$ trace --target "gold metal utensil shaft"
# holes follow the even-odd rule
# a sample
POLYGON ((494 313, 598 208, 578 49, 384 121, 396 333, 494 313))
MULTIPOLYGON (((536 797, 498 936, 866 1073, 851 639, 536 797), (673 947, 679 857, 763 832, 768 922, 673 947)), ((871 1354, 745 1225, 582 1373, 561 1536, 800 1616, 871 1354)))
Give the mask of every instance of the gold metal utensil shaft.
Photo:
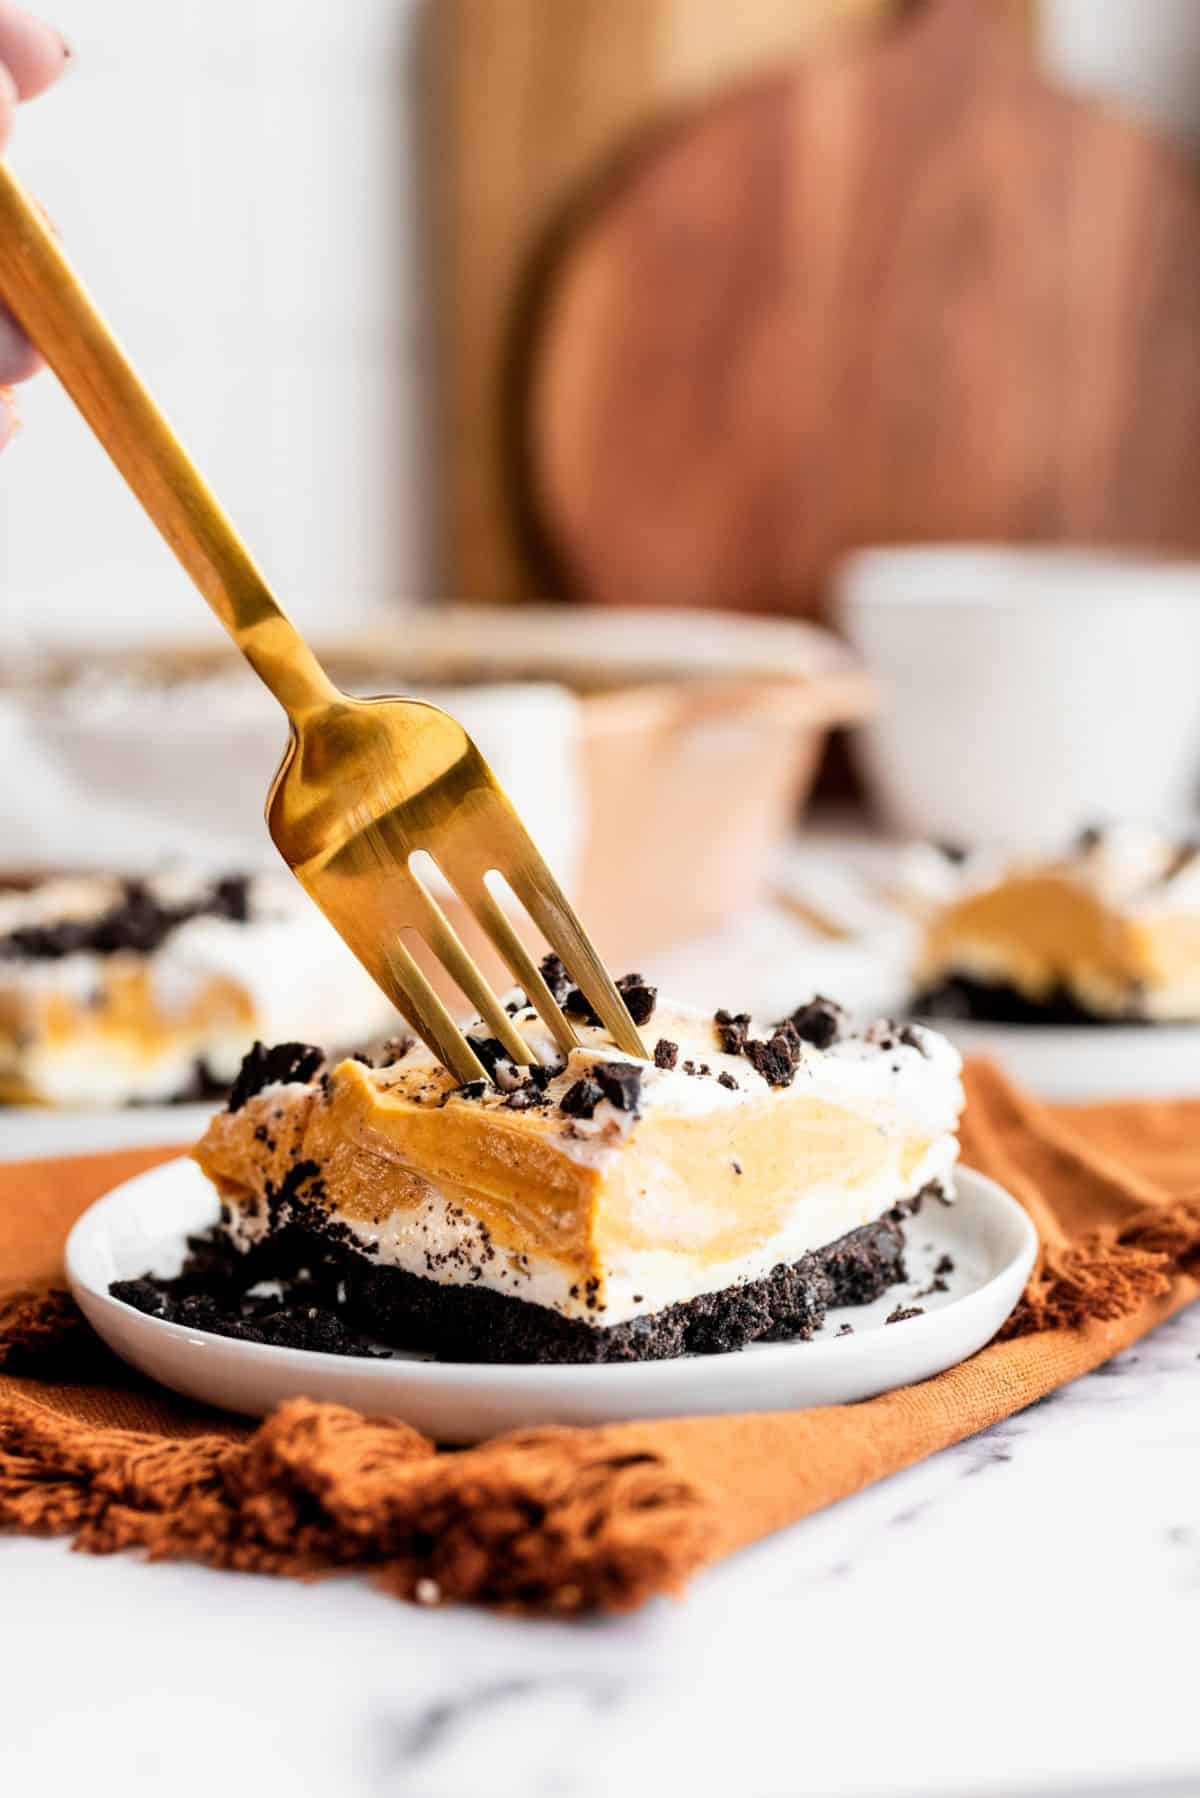
POLYGON ((46 359, 157 528, 255 670, 291 717, 335 699, 336 690, 272 593, 246 547, 102 317, 41 212, 5 163, 0 162, 0 289, 6 305, 46 359))
POLYGON ((420 936, 480 1013, 488 1034, 517 1066, 538 1060, 473 961, 433 892, 412 869, 415 852, 428 854, 517 978, 563 1053, 579 1038, 485 884, 491 873, 503 874, 618 1046, 637 1056, 646 1054, 623 998, 492 772, 460 725, 435 706, 407 699, 356 701, 332 684, 270 590, 246 548, 103 319, 42 215, 4 163, 0 163, 0 295, 52 368, 146 511, 231 636, 291 719, 291 741, 268 798, 267 825, 282 856, 376 981, 460 1082, 484 1077, 483 1038, 472 1044, 455 1023, 402 939, 406 931, 420 936))

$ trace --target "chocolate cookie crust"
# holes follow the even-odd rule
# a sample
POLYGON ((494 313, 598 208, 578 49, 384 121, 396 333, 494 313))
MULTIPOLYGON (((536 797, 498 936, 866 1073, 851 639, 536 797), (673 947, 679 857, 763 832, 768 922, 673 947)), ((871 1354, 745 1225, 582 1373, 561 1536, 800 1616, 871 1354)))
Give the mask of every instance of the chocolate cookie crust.
POLYGON ((451 1362, 579 1364, 639 1361, 731 1352, 755 1341, 808 1340, 832 1307, 867 1304, 906 1277, 900 1217, 920 1200, 762 1277, 609 1327, 563 1317, 552 1309, 480 1286, 443 1284, 396 1268, 376 1267, 337 1224, 323 1223, 315 1207, 301 1206, 298 1218, 245 1253, 235 1251, 219 1230, 192 1241, 190 1258, 179 1276, 113 1282, 112 1295, 152 1315, 222 1335, 337 1353, 372 1353, 381 1344, 451 1362), (280 1282, 280 1297, 253 1296, 250 1289, 269 1279, 280 1282))
POLYGON ((1010 1024, 1075 1025, 1140 1024, 1149 1027, 1152 1022, 1133 1005, 1121 1013, 1097 1013, 1087 1010, 1067 988, 1057 986, 1038 1002, 1008 983, 989 983, 954 974, 916 992, 910 1008, 921 1019, 973 1021, 1010 1024))

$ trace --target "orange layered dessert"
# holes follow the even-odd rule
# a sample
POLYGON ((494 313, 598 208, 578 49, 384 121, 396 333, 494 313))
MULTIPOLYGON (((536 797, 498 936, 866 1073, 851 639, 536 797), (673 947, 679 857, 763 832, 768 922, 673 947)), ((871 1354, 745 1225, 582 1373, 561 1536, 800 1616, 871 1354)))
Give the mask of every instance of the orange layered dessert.
POLYGON ((921 1015, 1046 1023, 1200 1020, 1200 846, 1147 830, 1088 829, 1063 856, 1000 863, 992 856, 968 857, 948 875, 951 890, 930 914, 917 973, 914 1009, 921 1015))
POLYGON ((217 879, 174 869, 143 880, 101 875, 46 880, 0 895, 0 1102, 92 1106, 170 1100, 228 1090, 247 1050, 257 1037, 308 1034, 318 1028, 346 1046, 392 1029, 396 1015, 310 901, 287 878, 228 876, 217 879))
MULTIPOLYGON (((566 1060, 520 993, 509 1004, 540 1065, 516 1067, 476 1023, 470 1037, 491 1078, 459 1088, 419 1042, 398 1041, 378 1066, 357 1058, 333 1062, 302 1044, 257 1049, 194 1154, 221 1197, 225 1279, 241 1286, 303 1278, 359 1337, 459 1360, 615 1360, 722 1351, 755 1339, 811 1336, 829 1305, 871 1300, 904 1275, 898 1210, 930 1192, 951 1196, 961 1093, 958 1054, 934 1032, 885 1024, 856 1035, 829 1001, 815 1000, 775 1027, 759 1031, 745 1014, 706 1014, 658 1003, 652 988, 628 976, 652 1062, 621 1054, 598 1026, 573 1016, 579 1043, 566 1060)), ((121 1292, 152 1310, 171 1295, 121 1292)))

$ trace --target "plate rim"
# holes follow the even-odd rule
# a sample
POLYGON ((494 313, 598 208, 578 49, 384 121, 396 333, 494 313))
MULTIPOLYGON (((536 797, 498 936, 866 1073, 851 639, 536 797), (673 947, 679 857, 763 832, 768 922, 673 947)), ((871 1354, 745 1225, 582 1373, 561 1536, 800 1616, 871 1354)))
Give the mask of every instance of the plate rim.
MULTIPOLYGON (((869 1345, 884 1325, 845 1337, 799 1343, 794 1341, 748 1344, 730 1353, 630 1362, 572 1363, 447 1362, 428 1357, 344 1355, 226 1337, 145 1313, 95 1284, 78 1266, 82 1242, 99 1228, 103 1211, 117 1209, 133 1190, 169 1178, 181 1168, 196 1169, 187 1155, 173 1157, 122 1181, 92 1201, 71 1226, 63 1251, 67 1280, 75 1301, 86 1312, 85 1299, 113 1316, 136 1320, 148 1337, 188 1344, 201 1351, 214 1345, 225 1351, 236 1350, 251 1363, 334 1372, 349 1367, 371 1379, 406 1378, 419 1385, 438 1383, 467 1388, 499 1374, 521 1386, 544 1384, 556 1378, 600 1377, 643 1386, 656 1379, 665 1384, 677 1376, 681 1361, 700 1363, 720 1380, 720 1367, 740 1366, 749 1348, 766 1371, 767 1357, 780 1361, 802 1347, 808 1356, 828 1357, 837 1342, 844 1357, 848 1344, 869 1345)), ((979 1285, 948 1304, 906 1321, 912 1336, 942 1329, 947 1314, 987 1306, 989 1295, 1023 1263, 1022 1279, 1005 1321, 1017 1304, 1037 1255, 1039 1238, 1030 1214, 1006 1188, 974 1168, 959 1163, 957 1176, 967 1176, 982 1197, 1019 1226, 1021 1241, 1004 1263, 979 1285)))

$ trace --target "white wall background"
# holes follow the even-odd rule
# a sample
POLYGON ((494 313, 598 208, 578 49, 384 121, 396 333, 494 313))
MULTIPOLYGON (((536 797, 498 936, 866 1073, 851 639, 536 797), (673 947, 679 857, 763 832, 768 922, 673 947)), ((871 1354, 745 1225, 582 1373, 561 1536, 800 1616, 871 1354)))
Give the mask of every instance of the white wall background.
MULTIPOLYGON (((423 0, 27 0, 65 31, 77 62, 59 88, 22 110, 10 158, 53 215, 80 270, 284 600, 310 630, 351 623, 429 587, 428 367, 416 201, 423 0)), ((24 432, 0 461, 0 652, 32 640, 206 638, 218 629, 52 379, 43 377, 23 392, 24 432)))
POLYGON ((1200 0, 1039 0, 1039 35, 1042 58, 1056 77, 1069 84, 1113 100, 1150 125, 1180 137, 1194 149, 1200 148, 1200 0))
MULTIPOLYGON (((309 629, 330 631, 432 590, 432 350, 420 275, 426 263, 419 210, 423 21, 434 0, 27 0, 62 27, 76 51, 76 67, 60 87, 22 111, 11 159, 56 218, 76 262, 287 604, 309 629)), ((0 462, 0 656, 25 643, 101 638, 214 638, 217 628, 51 379, 24 390, 25 433, 0 462)), ((1058 77, 1110 94, 1167 127, 1200 136, 1200 0, 1043 0, 1042 52, 1058 77)))

